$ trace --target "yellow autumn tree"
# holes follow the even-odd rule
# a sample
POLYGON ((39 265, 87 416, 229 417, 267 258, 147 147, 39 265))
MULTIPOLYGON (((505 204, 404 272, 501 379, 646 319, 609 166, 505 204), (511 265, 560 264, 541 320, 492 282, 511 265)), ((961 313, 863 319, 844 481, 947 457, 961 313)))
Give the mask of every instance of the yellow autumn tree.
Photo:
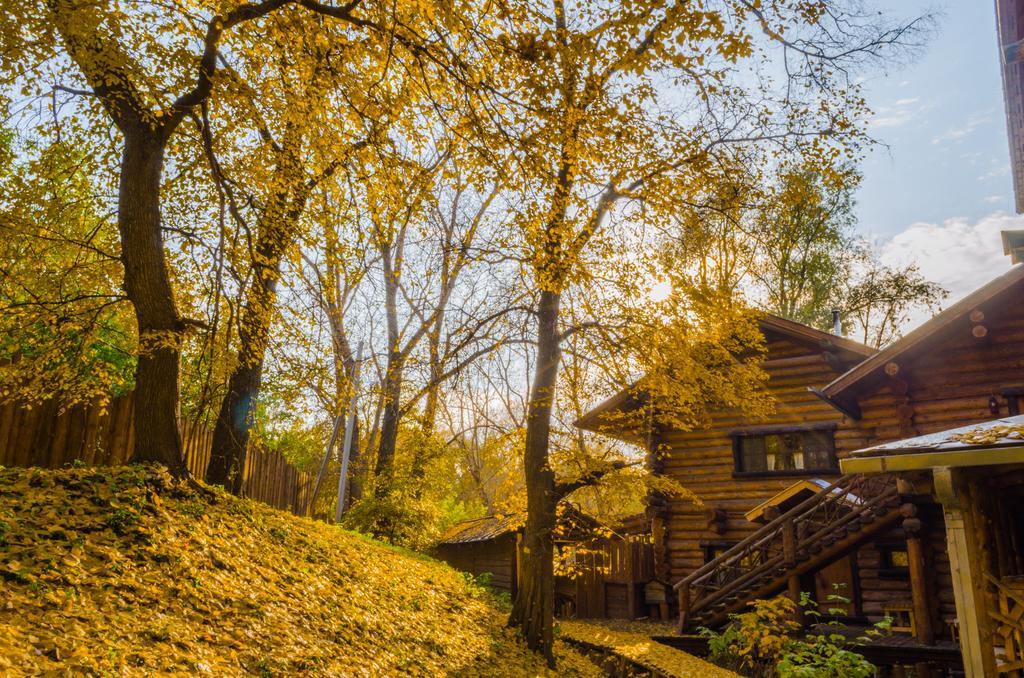
POLYGON ((523 580, 509 621, 521 629, 528 644, 551 658, 553 602, 552 537, 557 501, 569 492, 594 480, 598 473, 564 481, 557 478, 550 457, 552 411, 558 390, 562 347, 567 335, 578 330, 565 324, 562 301, 571 291, 597 277, 614 278, 620 270, 588 270, 588 256, 604 231, 634 232, 686 208, 738 160, 737 149, 761 163, 786 155, 800 155, 825 173, 859 147, 864 104, 848 72, 885 56, 908 39, 914 27, 887 25, 830 0, 753 2, 747 0, 683 2, 569 3, 559 0, 549 3, 522 2, 503 6, 482 39, 495 63, 490 81, 503 96, 501 124, 491 128, 491 139, 503 141, 501 160, 510 176, 516 176, 516 206, 530 286, 535 290, 536 364, 529 402, 524 455, 528 516, 524 536, 523 580))
MULTIPOLYGON (((187 475, 176 422, 179 404, 181 352, 188 331, 202 325, 181 313, 161 211, 168 149, 182 132, 182 123, 197 116, 215 94, 215 86, 227 55, 279 44, 273 33, 294 26, 286 21, 275 23, 269 17, 286 13, 316 15, 349 31, 343 39, 357 45, 357 50, 386 59, 403 49, 415 54, 419 71, 444 62, 453 41, 445 24, 449 15, 435 16, 431 2, 325 4, 314 0, 264 0, 260 2, 197 2, 148 5, 131 2, 83 3, 70 0, 40 0, 12 5, 0 24, 4 81, 29 96, 44 94, 71 96, 76 105, 63 105, 53 116, 102 137, 111 124, 117 131, 109 147, 118 173, 116 211, 125 294, 135 312, 138 339, 134 419, 136 444, 133 460, 163 462, 177 475, 187 475)), ((310 68, 306 59, 294 67, 310 68)))

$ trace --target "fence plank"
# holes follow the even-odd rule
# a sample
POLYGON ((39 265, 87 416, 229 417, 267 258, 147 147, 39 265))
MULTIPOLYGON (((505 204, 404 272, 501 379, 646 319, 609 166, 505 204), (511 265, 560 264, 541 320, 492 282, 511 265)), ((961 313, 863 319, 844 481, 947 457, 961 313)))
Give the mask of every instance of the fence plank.
MULTIPOLYGON (((16 402, 0 403, 0 465, 60 468, 78 460, 90 465, 106 466, 124 464, 131 458, 135 442, 133 394, 111 398, 106 412, 95 403, 71 406, 62 412, 58 403, 52 400, 30 406, 16 402)), ((301 516, 308 512, 307 500, 311 487, 311 476, 292 467, 281 454, 252 447, 247 454, 243 470, 243 495, 301 516)), ((204 477, 211 456, 213 437, 212 430, 196 422, 184 420, 178 422, 186 464, 192 474, 198 478, 204 477)))

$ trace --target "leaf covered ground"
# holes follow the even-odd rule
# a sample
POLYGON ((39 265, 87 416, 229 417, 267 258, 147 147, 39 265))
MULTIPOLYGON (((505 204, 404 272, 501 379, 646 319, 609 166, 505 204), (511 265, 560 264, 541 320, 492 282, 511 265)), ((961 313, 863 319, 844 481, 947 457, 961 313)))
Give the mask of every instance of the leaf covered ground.
MULTIPOLYGON (((174 482, 161 467, 132 466, 59 470, 0 469, 0 675, 150 675, 154 674, 387 676, 394 675, 545 676, 544 665, 513 637, 491 596, 442 563, 385 546, 349 532, 222 493, 174 482)), ((559 675, 598 675, 596 667, 577 652, 558 643, 559 675)))
POLYGON ((673 678, 738 678, 736 674, 687 653, 650 639, 652 635, 668 635, 673 632, 671 625, 613 620, 589 620, 585 621, 563 621, 559 623, 562 639, 594 651, 606 651, 629 660, 657 675, 673 678))

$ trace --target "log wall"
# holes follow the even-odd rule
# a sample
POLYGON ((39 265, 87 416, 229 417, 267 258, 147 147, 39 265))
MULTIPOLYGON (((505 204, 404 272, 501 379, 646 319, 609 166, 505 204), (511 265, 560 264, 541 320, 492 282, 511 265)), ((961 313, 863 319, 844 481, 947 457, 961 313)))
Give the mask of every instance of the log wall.
MULTIPOLYGON (((743 514, 808 474, 765 477, 734 477, 733 441, 729 434, 737 429, 759 426, 789 424, 800 426, 815 423, 840 423, 842 416, 807 389, 811 387, 821 387, 839 375, 827 362, 820 349, 811 349, 789 341, 779 339, 769 342, 765 370, 769 373, 768 389, 777 402, 775 414, 764 420, 751 420, 734 411, 713 412, 709 428, 691 431, 662 431, 658 436, 662 467, 666 473, 697 494, 706 503, 703 509, 688 501, 670 500, 666 525, 670 580, 678 580, 704 564, 703 542, 735 542, 747 537, 760 526, 746 520, 743 514), (722 511, 724 520, 709 522, 708 511, 722 511)), ((845 453, 857 443, 846 439, 837 431, 836 442, 837 456, 845 453)), ((838 473, 823 478, 838 477, 838 473)))
MULTIPOLYGON (((855 449, 986 421, 1009 414, 1009 403, 1003 391, 1024 384, 1024 285, 995 303, 980 307, 956 321, 919 347, 896 359, 894 373, 867 380, 858 395, 862 416, 860 420, 842 419, 843 435, 859 443, 855 449), (984 326, 984 336, 979 339, 976 328, 984 326), (991 408, 992 397, 996 408, 991 408)), ((939 632, 946 633, 956 614, 941 510, 932 505, 922 517, 927 540, 932 552, 930 572, 934 578, 936 612, 940 619, 939 632)), ((865 600, 865 612, 879 616, 883 602, 910 605, 909 592, 901 589, 899 595, 887 596, 875 595, 876 600, 865 600)), ((871 569, 875 557, 868 549, 861 549, 861 569, 871 569)))

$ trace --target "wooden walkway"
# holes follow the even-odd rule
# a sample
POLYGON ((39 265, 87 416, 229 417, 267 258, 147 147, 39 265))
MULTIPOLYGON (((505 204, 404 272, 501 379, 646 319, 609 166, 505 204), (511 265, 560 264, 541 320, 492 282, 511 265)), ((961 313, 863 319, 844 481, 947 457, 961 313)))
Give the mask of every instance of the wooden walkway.
POLYGON ((614 675, 650 675, 656 678, 737 678, 737 674, 714 665, 686 652, 655 641, 652 637, 655 633, 664 633, 672 627, 663 624, 609 620, 560 620, 558 624, 562 640, 586 651, 591 657, 614 675))

